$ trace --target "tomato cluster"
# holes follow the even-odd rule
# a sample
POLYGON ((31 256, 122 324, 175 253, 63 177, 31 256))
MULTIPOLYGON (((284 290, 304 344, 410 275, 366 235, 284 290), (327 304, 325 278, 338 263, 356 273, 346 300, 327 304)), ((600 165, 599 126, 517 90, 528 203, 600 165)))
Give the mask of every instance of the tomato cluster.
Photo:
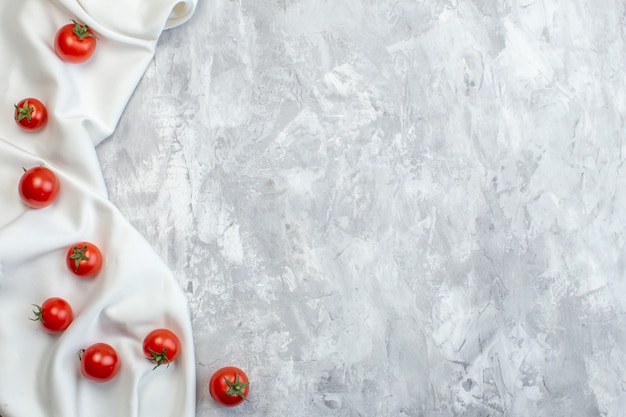
MULTIPOLYGON (((95 382, 105 382, 114 378, 120 369, 120 360, 114 347, 106 343, 98 342, 80 351, 80 368, 84 377, 95 382)), ((144 338, 142 347, 145 357, 155 364, 153 370, 163 364, 168 365, 178 357, 181 347, 180 342, 175 333, 168 329, 160 328, 151 331, 144 338)), ((65 261, 70 272, 80 278, 93 277, 102 269, 103 259, 100 249, 94 244, 89 242, 79 242, 69 247, 65 256, 65 261)), ((64 331, 71 325, 73 318, 73 312, 70 303, 59 297, 50 297, 40 305, 35 305, 33 321, 40 321, 43 329, 50 333, 58 333, 64 331)))
MULTIPOLYGON (((24 171, 18 185, 19 196, 25 205, 34 209, 43 209, 53 204, 58 197, 61 187, 59 179, 53 169, 42 166, 36 166, 24 171)), ((73 22, 62 27, 57 31, 54 42, 54 49, 59 58, 68 63, 77 64, 86 62, 93 56, 98 39, 88 26, 73 22)), ((116 376, 121 366, 121 360, 115 348, 108 343, 97 342, 79 351, 80 366, 81 372, 86 379, 96 382, 108 382, 116 376)), ((65 262, 69 271, 79 278, 93 278, 102 270, 104 260, 102 252, 96 244, 82 240, 70 246, 65 253, 65 262)), ((168 329, 158 328, 148 333, 143 340, 142 349, 144 356, 155 365, 154 369, 164 364, 168 366, 180 355, 181 343, 175 333, 168 329)), ((63 332, 70 326, 74 318, 74 313, 69 302, 59 297, 50 297, 40 305, 32 304, 35 308, 33 321, 39 321, 45 331, 52 334, 63 332)), ((14 119, 19 128, 28 132, 36 132, 44 128, 48 121, 48 111, 43 102, 36 98, 28 97, 17 102, 14 106, 14 119)))
MULTIPOLYGON (((54 44, 55 51, 59 58, 68 63, 83 63, 89 60, 95 52, 97 41, 97 37, 87 25, 82 25, 72 19, 72 23, 61 27, 56 34, 54 44)), ((48 116, 47 110, 44 104, 36 98, 29 97, 21 100, 15 105, 14 119, 20 128, 26 131, 33 132, 37 131, 43 128, 47 122, 48 116)))
MULTIPOLYGON (((18 192, 24 204, 33 209, 43 209, 53 204, 57 198, 61 188, 59 179, 52 169, 40 165, 24 171, 18 186, 18 192)), ((73 64, 84 63, 92 57, 96 49, 97 37, 87 25, 82 25, 72 19, 72 23, 61 27, 55 35, 54 49, 59 58, 65 62, 73 64)), ((97 342, 79 351, 80 366, 81 372, 86 379, 99 383, 111 380, 118 374, 122 362, 114 347, 104 342, 97 342)), ((248 399, 249 387, 249 378, 240 368, 229 366, 217 370, 209 380, 209 394, 218 404, 229 407, 237 405, 248 399)), ((154 364, 153 370, 164 364, 168 367, 178 356, 181 350, 181 343, 175 333, 165 328, 157 328, 147 334, 142 343, 143 355, 154 364)), ((103 254, 95 243, 83 241, 70 246, 65 255, 65 262, 70 272, 80 278, 94 278, 103 267, 103 254)), ((69 302, 59 296, 46 299, 41 305, 35 305, 33 321, 39 321, 46 332, 53 334, 65 331, 72 324, 74 313, 69 302)), ((48 121, 48 111, 43 102, 36 98, 29 97, 19 100, 14 106, 14 119, 19 128, 27 132, 36 132, 44 128, 48 121)))

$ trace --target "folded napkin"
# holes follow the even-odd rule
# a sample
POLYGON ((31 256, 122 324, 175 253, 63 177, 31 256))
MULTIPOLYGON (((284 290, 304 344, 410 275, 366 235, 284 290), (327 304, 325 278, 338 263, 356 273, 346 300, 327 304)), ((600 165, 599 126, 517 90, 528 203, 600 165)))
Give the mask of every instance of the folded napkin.
POLYGON ((94 147, 113 132, 127 102, 153 56, 158 38, 164 29, 186 22, 195 9, 196 0, 22 0, 0 2, 0 285, 0 417, 193 417, 195 413, 195 362, 187 299, 174 277, 151 247, 109 201, 94 147), (98 35, 94 57, 84 64, 69 64, 59 59, 54 50, 55 31, 73 19, 87 25, 98 35), (53 205, 35 210, 22 203, 17 187, 25 169, 42 165, 53 170, 60 182, 60 191, 53 205), (115 347, 122 365, 115 379, 104 383, 94 383, 81 375, 78 351, 100 341, 115 347), (154 367, 142 351, 143 338, 155 328, 168 328, 178 335, 182 345, 180 356, 168 366, 154 367), (75 319, 65 331, 54 335, 44 331, 39 322, 30 321, 34 307, 50 297, 62 297, 71 304, 75 319), (81 240, 95 243, 105 258, 102 270, 92 278, 78 278, 67 268, 65 259, 68 249, 81 240), (47 106, 49 119, 44 128, 36 132, 22 131, 14 121, 14 105, 27 96, 37 98, 47 106))

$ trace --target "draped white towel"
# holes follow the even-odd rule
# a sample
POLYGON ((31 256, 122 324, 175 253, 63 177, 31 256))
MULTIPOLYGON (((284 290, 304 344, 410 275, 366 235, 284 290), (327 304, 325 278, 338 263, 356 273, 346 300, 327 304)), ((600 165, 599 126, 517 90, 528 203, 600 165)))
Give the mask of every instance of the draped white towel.
POLYGON ((158 38, 164 29, 183 23, 195 12, 196 0, 22 0, 0 2, 0 406, 2 417, 193 417, 195 413, 195 363, 189 313, 186 297, 171 272, 149 245, 108 200, 95 146, 113 132, 122 112, 154 53, 158 38), (61 61, 54 52, 53 42, 56 31, 72 19, 88 24, 98 35, 98 44, 94 56, 85 64, 69 64, 61 61), (17 186, 24 169, 42 164, 54 170, 61 182, 61 189, 55 204, 43 209, 30 209, 20 201, 17 186), (116 378, 102 385, 88 381, 80 373, 78 351, 95 342, 106 342, 117 349, 122 365, 116 378), (183 345, 181 354, 171 366, 156 368, 143 356, 142 341, 148 331, 165 326, 177 333, 183 345), (75 318, 69 328, 58 336, 45 333, 38 323, 31 321, 33 305, 53 296, 65 298, 73 307, 75 318), (105 258, 104 268, 94 279, 79 279, 68 271, 64 259, 67 248, 78 241, 91 241, 99 246, 105 258), (21 131, 13 120, 14 104, 26 97, 39 98, 49 111, 49 123, 40 131, 32 133, 21 131))

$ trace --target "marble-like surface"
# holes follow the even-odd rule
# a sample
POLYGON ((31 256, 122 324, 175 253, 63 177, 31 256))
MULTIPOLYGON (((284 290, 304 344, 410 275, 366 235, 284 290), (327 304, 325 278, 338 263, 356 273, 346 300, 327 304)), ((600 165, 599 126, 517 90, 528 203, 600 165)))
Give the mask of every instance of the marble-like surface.
POLYGON ((115 134, 97 148, 111 199, 163 257, 188 293, 193 319, 198 376, 197 416, 469 416, 618 416, 626 415, 626 293, 625 266, 626 183, 623 146, 625 100, 624 1, 563 0, 446 1, 388 0, 202 0, 191 22, 163 34, 157 53, 127 108, 115 134), (213 370, 230 363, 244 368, 252 380, 250 401, 235 409, 220 409, 210 399, 205 386, 213 370))

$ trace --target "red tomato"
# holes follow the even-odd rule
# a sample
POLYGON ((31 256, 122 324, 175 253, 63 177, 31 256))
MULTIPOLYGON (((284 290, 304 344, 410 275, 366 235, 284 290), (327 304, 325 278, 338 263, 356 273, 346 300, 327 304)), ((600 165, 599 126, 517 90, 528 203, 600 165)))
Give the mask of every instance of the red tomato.
POLYGON ((96 343, 85 349, 80 352, 81 369, 82 373, 86 378, 95 382, 106 382, 114 378, 119 370, 120 366, 120 362, 117 353, 113 347, 105 343, 96 343))
POLYGON ((87 25, 81 25, 72 19, 73 24, 68 24, 60 28, 57 32, 55 38, 55 50, 58 56, 64 61, 70 63, 82 63, 88 60, 94 53, 96 46, 96 37, 87 25))
POLYGON ((101 252, 95 244, 88 242, 80 242, 70 247, 66 255, 66 262, 69 269, 76 275, 80 277, 89 277, 98 273, 102 266, 103 261, 101 252))
POLYGON ((53 203, 60 189, 59 181, 53 171, 45 167, 35 167, 26 171, 21 178, 18 187, 20 196, 25 204, 32 208, 43 208, 48 206, 53 203))
POLYGON ((180 343, 178 338, 174 333, 167 329, 155 329, 148 334, 144 339, 143 344, 144 355, 156 364, 155 369, 164 363, 166 363, 169 367, 169 363, 175 360, 179 353, 180 349, 180 343))
POLYGON ((66 329, 72 321, 73 315, 70 304, 64 299, 56 297, 52 297, 44 301, 41 306, 34 305, 37 309, 37 311, 33 311, 35 318, 30 320, 37 321, 41 321, 41 324, 44 329, 51 333, 57 333, 66 329))
POLYGON ((41 129, 46 124, 48 117, 47 110, 44 104, 36 98, 25 98, 14 105, 15 109, 14 116, 16 122, 21 129, 32 132, 41 129))
POLYGON ((209 391, 212 398, 220 405, 228 407, 236 406, 246 400, 249 392, 249 381, 247 376, 240 368, 230 366, 221 368, 214 373, 210 379, 209 384, 209 391))

